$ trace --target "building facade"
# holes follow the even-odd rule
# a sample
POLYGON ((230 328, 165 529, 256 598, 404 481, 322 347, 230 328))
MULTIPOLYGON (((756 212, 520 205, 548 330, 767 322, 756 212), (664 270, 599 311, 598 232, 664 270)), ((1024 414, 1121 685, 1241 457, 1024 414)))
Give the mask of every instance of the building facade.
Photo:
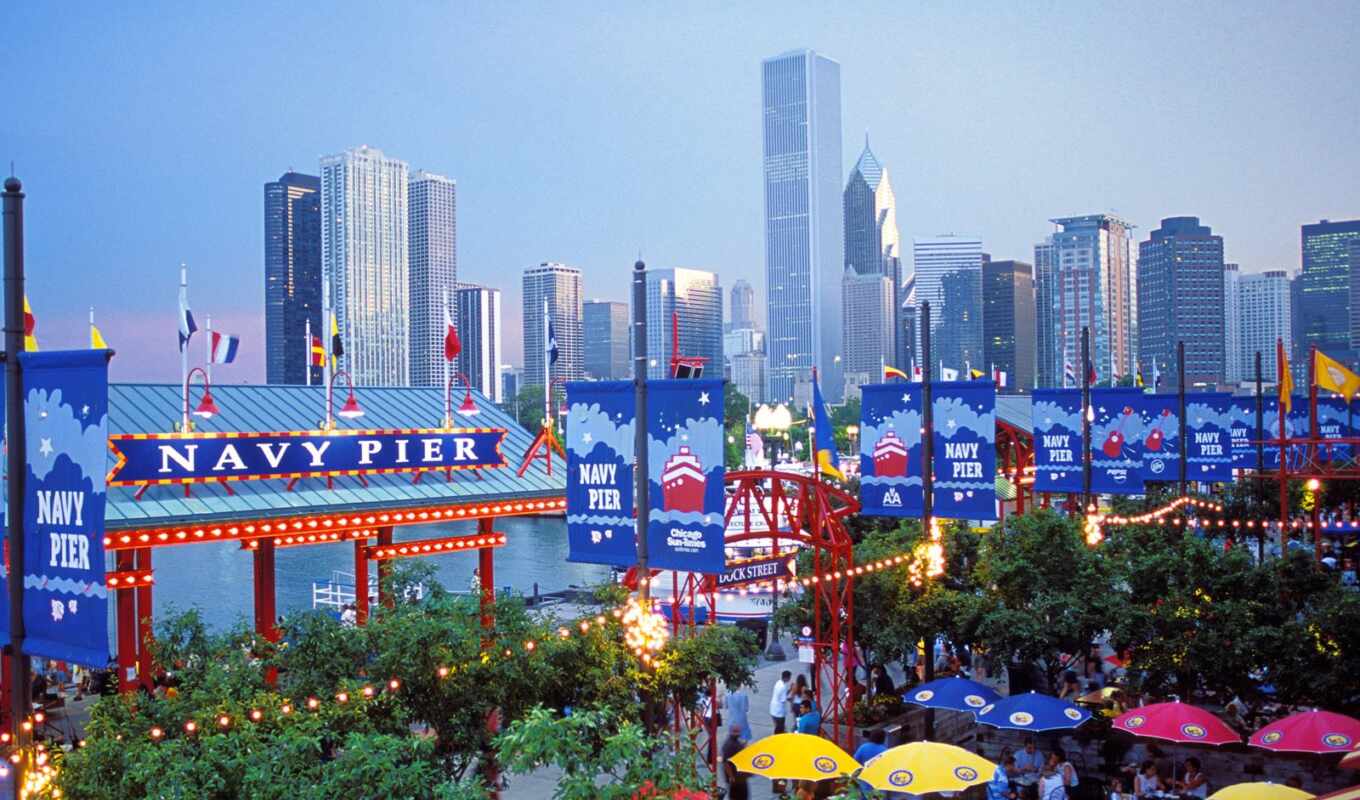
POLYGON ((1137 312, 1143 305, 1135 299, 1135 268, 1129 254, 1130 224, 1108 213, 1049 220, 1060 228, 1035 247, 1036 322, 1038 350, 1036 367, 1038 386, 1063 386, 1065 366, 1080 376, 1081 329, 1090 328, 1090 353, 1099 384, 1116 377, 1134 375, 1137 364, 1137 312))
MULTIPOLYGON (((410 383, 416 386, 442 386, 444 382, 444 304, 453 302, 451 296, 457 286, 456 225, 456 182, 444 176, 418 170, 410 177, 408 194, 409 232, 410 318, 410 383)), ((461 321, 455 315, 455 325, 461 321)))
POLYGON ((821 386, 828 400, 834 402, 842 396, 840 368, 842 243, 840 207, 841 133, 840 64, 811 50, 796 50, 762 61, 763 145, 768 370, 769 398, 786 401, 794 397, 796 384, 808 381, 813 367, 819 368, 821 386))
POLYGON ((1032 265, 1018 260, 986 261, 982 267, 983 319, 983 351, 985 366, 979 369, 1000 370, 1006 372, 1006 383, 1002 390, 1007 393, 1029 393, 1035 384, 1035 300, 1032 265))
POLYGON ((1233 385, 1245 381, 1253 368, 1252 363, 1242 360, 1241 334, 1240 281, 1242 274, 1237 263, 1225 263, 1223 274, 1223 338, 1225 343, 1224 354, 1224 382, 1233 385))
POLYGON ((266 372, 266 382, 272 384, 321 384, 323 368, 310 366, 310 343, 306 338, 308 327, 313 336, 325 339, 322 322, 321 212, 319 177, 288 171, 276 181, 264 185, 266 372))
POLYGON ((670 360, 674 356, 705 358, 705 375, 717 377, 723 368, 723 295, 716 273, 690 268, 672 268, 646 271, 647 317, 648 378, 671 378, 670 360), (678 322, 679 344, 673 340, 673 314, 678 322))
POLYGON ((1240 274, 1237 283, 1237 302, 1239 313, 1238 337, 1234 348, 1238 354, 1236 360, 1243 365, 1241 380, 1255 380, 1255 356, 1258 351, 1262 359, 1262 377, 1265 382, 1274 383, 1278 380, 1277 341, 1282 341, 1286 354, 1292 352, 1293 343, 1292 282, 1286 271, 1277 270, 1256 274, 1240 274))
MULTIPOLYGON (((460 338, 461 350, 456 362, 456 369, 463 374, 472 387, 498 404, 504 399, 499 367, 503 358, 501 334, 502 321, 501 310, 501 293, 499 289, 463 284, 455 292, 456 327, 460 338)), ((440 360, 442 369, 443 357, 441 336, 440 360)), ((442 372, 439 378, 442 386, 442 372)))
POLYGON ((621 380, 631 378, 630 349, 630 324, 628 303, 596 300, 585 302, 583 306, 583 368, 586 377, 601 380, 621 380))
POLYGON ((898 317, 895 299, 895 282, 889 276, 879 273, 859 274, 847 267, 843 280, 843 306, 846 312, 843 330, 844 374, 847 387, 882 381, 882 366, 895 363, 895 331, 898 317))
POLYGON ((358 385, 409 386, 410 347, 408 225, 408 168, 406 162, 386 157, 382 151, 364 146, 321 158, 321 230, 323 290, 337 319, 345 353, 338 363, 358 385))
MULTIPOLYGON (((843 195, 845 270, 842 281, 842 309, 845 320, 842 349, 845 373, 868 374, 873 382, 881 380, 881 365, 897 365, 896 333, 901 324, 900 303, 896 300, 901 282, 900 238, 895 215, 896 202, 888 172, 871 151, 866 135, 865 147, 849 176, 843 195)), ((865 380, 847 378, 847 384, 862 385, 865 380)))
POLYGON ((753 406, 765 403, 767 399, 766 390, 766 357, 764 353, 744 353, 731 356, 727 360, 729 379, 734 387, 746 397, 753 406))
POLYGON ((904 272, 903 284, 898 293, 898 325, 896 333, 896 366, 910 375, 913 367, 921 365, 918 343, 919 328, 917 312, 917 302, 915 288, 915 272, 904 272))
POLYGON ((1350 255, 1351 243, 1360 239, 1360 220, 1339 221, 1323 220, 1301 226, 1301 298, 1295 312, 1299 318, 1302 337, 1295 341, 1296 359, 1302 361, 1314 345, 1336 359, 1353 365, 1357 360, 1357 350, 1352 348, 1351 331, 1360 326, 1360 320, 1351 295, 1352 270, 1350 255))
POLYGON ((1153 361, 1157 364, 1165 386, 1177 387, 1177 344, 1184 342, 1186 387, 1198 385, 1212 387, 1225 381, 1224 324, 1224 271, 1223 240, 1195 216, 1167 217, 1139 246, 1138 304, 1140 309, 1139 350, 1146 374, 1150 374, 1153 361))
POLYGON ((582 282, 580 269, 555 262, 545 262, 537 266, 525 269, 522 280, 523 315, 522 319, 524 367, 522 386, 543 386, 545 379, 547 321, 544 316, 545 300, 558 347, 559 354, 556 363, 551 365, 550 380, 580 380, 583 376, 582 282))
POLYGON ((743 279, 736 279, 730 291, 730 295, 727 330, 760 329, 755 316, 755 294, 754 289, 750 283, 743 279))
MULTIPOLYGON (((931 309, 932 356, 936 364, 942 363, 945 367, 962 370, 966 363, 975 366, 983 362, 982 299, 982 272, 983 256, 981 239, 973 237, 949 235, 913 239, 914 290, 918 315, 922 303, 929 302, 931 309)), ((922 364, 919 343, 914 360, 917 365, 922 364)))

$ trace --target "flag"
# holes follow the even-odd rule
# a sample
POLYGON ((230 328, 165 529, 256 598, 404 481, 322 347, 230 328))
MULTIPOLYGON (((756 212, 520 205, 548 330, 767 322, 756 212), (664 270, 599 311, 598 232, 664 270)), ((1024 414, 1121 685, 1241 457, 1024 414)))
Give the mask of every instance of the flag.
POLYGON ((1141 367, 1141 363, 1137 367, 1135 377, 1135 387, 1140 388, 1145 388, 1145 383, 1141 367))
POLYGON ((1277 380, 1279 391, 1279 405, 1284 411, 1286 415, 1292 410, 1291 400, 1293 388, 1293 383, 1288 360, 1281 339, 1277 339, 1277 380))
POLYGON ((35 333, 36 327, 36 319, 32 312, 27 296, 25 294, 24 299, 23 315, 24 333, 24 350, 28 352, 35 352, 39 350, 35 333))
POLYGON ((1007 387, 1007 373, 1006 371, 993 368, 993 373, 992 377, 994 383, 998 389, 1007 387))
POLYGON ((91 349, 109 349, 107 344, 101 333, 95 324, 91 321, 90 326, 90 345, 91 349))
POLYGON ((1153 386, 1154 390, 1160 387, 1161 381, 1161 375, 1156 361, 1154 359, 1153 366, 1153 386))
POLYGON ((941 366, 941 381, 957 381, 959 377, 958 370, 941 366))
POLYGON ((179 291, 179 309, 178 336, 179 348, 182 353, 188 344, 193 334, 198 328, 188 304, 187 295, 187 286, 182 282, 179 291))
POLYGON ((1315 385, 1319 388, 1332 391, 1343 396, 1348 403, 1360 390, 1360 376, 1348 369, 1340 362, 1324 354, 1317 349, 1314 353, 1314 363, 1313 368, 1315 385))
POLYGON ((1096 384, 1098 379, 1096 371, 1092 362, 1088 359, 1086 364, 1087 370, 1087 382, 1092 385, 1096 384))
POLYGON ((210 331, 210 347, 211 363, 225 364, 233 362, 236 357, 240 340, 238 336, 230 335, 225 335, 217 331, 210 331))
POLYGON ((1064 361, 1064 373, 1063 377, 1064 381, 1063 385, 1065 386, 1074 385, 1076 382, 1075 371, 1070 361, 1064 361))
POLYGON ((556 339, 553 325, 550 316, 547 321, 547 338, 546 349, 550 365, 555 364, 559 356, 559 347, 556 339))
POLYGON ((340 356, 344 356, 344 350, 336 316, 332 311, 330 317, 331 339, 331 348, 332 364, 334 365, 340 356))
POLYGON ((815 457, 819 471, 843 481, 844 477, 839 470, 836 461, 836 454, 833 431, 816 376, 814 371, 813 382, 813 414, 815 457))
POLYGON ((912 382, 923 382, 923 369, 919 366, 913 366, 912 371, 912 382))
POLYGON ((461 351, 461 343, 451 316, 446 297, 445 299, 444 316, 446 328, 444 339, 444 356, 446 361, 452 361, 457 358, 461 351))
POLYGON ((904 372, 891 366, 885 365, 883 367, 883 378, 885 382, 895 377, 905 380, 909 380, 908 375, 904 372))
POLYGON ((745 444, 745 462, 748 467, 762 461, 764 456, 763 449, 763 441, 748 419, 746 423, 745 444))
POLYGON ((325 349, 320 338, 316 336, 312 336, 310 346, 310 358, 309 360, 310 366, 324 366, 326 355, 325 349))
POLYGON ((971 380, 980 380, 986 378, 986 374, 982 371, 974 368, 969 368, 969 375, 971 380))

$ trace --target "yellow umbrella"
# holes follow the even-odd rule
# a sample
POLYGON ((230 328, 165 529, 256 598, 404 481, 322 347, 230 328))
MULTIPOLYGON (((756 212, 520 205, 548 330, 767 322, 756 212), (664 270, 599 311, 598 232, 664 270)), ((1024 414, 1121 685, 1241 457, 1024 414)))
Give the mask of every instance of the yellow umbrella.
POLYGON ((1319 795, 1315 800, 1357 800, 1360 796, 1360 785, 1358 785, 1324 795, 1319 795))
POLYGON ((1221 789, 1209 796, 1209 800, 1310 800, 1315 796, 1301 790, 1269 782, 1245 782, 1228 786, 1221 789))
POLYGON ((930 793, 963 791, 971 786, 987 783, 995 772, 997 765, 962 748, 947 744, 930 742, 913 742, 889 749, 870 760, 858 777, 877 789, 921 795, 930 793))
POLYGON ((815 735, 796 733, 784 733, 769 736, 750 744, 735 755, 731 760, 736 769, 774 779, 815 781, 833 778, 854 772, 861 765, 831 741, 815 735))

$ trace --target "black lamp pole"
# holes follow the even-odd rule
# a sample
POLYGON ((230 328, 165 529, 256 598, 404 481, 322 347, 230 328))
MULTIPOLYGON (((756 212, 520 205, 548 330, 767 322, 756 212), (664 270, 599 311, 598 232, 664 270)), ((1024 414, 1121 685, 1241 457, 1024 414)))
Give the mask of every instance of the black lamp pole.
MULTIPOLYGON (((7 464, 9 479, 7 506, 8 519, 9 571, 8 587, 10 607, 11 709, 14 741, 20 748, 28 743, 21 724, 31 713, 31 661, 23 652, 25 629, 23 615, 23 582, 25 555, 23 530, 26 469, 26 447, 23 396, 19 356, 24 346, 25 317, 24 312, 23 211, 24 194, 20 180, 11 176, 5 181, 3 194, 5 346, 7 464)), ((21 762, 16 765, 15 785, 22 785, 21 762)))

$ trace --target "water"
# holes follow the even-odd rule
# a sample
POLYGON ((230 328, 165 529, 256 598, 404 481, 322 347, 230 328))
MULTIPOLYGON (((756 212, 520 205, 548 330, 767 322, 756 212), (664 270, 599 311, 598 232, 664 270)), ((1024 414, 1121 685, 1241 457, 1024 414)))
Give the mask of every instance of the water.
MULTIPOLYGON (((221 631, 240 621, 253 621, 253 556, 235 543, 204 543, 160 548, 152 553, 155 573, 154 606, 156 619, 163 619, 171 609, 197 608, 210 629, 221 631)), ((507 534, 507 543, 494 551, 496 589, 507 587, 529 596, 535 583, 543 593, 580 585, 596 584, 608 578, 609 568, 598 565, 567 563, 566 521, 560 517, 508 517, 497 520, 495 530, 507 534)), ((280 615, 312 608, 312 582, 327 582, 335 569, 352 574, 355 568, 352 542, 277 549, 276 562, 276 602, 280 615)), ((475 551, 421 557, 438 567, 437 578, 449 590, 466 591, 479 560, 475 551)), ((471 520, 436 525, 396 527, 393 535, 396 542, 476 532, 476 523, 471 520)))

